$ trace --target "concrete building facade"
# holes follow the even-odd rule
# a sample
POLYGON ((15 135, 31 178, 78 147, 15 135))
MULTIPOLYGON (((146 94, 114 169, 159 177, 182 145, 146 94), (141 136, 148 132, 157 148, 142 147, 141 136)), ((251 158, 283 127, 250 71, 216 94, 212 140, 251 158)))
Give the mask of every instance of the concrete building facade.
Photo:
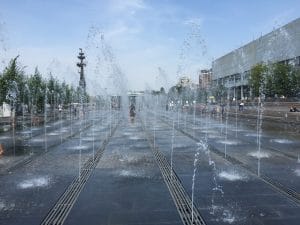
POLYGON ((206 70, 201 70, 199 76, 199 87, 206 89, 209 89, 211 85, 212 79, 212 71, 210 68, 209 70, 205 69, 206 70))
POLYGON ((263 63, 272 64, 277 62, 293 64, 295 66, 300 67, 300 18, 295 20, 245 45, 213 61, 212 67, 213 81, 213 85, 223 84, 229 90, 229 97, 232 99, 244 99, 250 97, 251 93, 248 83, 251 68, 259 63, 263 63))

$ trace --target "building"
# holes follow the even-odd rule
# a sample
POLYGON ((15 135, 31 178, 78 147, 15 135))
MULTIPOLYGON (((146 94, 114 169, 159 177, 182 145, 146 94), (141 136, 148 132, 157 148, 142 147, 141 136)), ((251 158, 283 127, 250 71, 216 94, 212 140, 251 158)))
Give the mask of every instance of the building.
POLYGON ((199 87, 206 89, 209 89, 211 85, 212 79, 212 69, 208 70, 201 70, 199 76, 199 87))
POLYGON ((213 61, 212 69, 213 79, 213 85, 216 86, 220 84, 224 85, 229 90, 229 97, 232 99, 244 99, 251 96, 251 91, 248 85, 248 82, 251 68, 257 64, 262 62, 271 64, 277 62, 293 64, 295 66, 300 66, 300 18, 295 20, 245 45, 213 61))

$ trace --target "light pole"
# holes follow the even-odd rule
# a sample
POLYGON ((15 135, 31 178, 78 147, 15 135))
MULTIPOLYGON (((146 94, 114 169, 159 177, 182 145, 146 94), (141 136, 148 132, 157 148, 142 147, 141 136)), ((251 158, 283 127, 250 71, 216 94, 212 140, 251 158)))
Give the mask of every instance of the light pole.
POLYGON ((52 89, 50 93, 51 93, 51 99, 52 111, 54 117, 54 99, 53 94, 54 96, 54 92, 52 89))

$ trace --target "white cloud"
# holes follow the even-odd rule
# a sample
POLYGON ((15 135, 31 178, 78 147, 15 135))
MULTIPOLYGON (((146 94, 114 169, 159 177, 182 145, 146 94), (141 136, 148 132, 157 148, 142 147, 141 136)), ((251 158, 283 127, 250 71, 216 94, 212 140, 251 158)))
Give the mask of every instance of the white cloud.
POLYGON ((111 10, 117 12, 122 12, 127 11, 132 14, 134 12, 138 10, 144 9, 148 8, 143 0, 111 0, 110 5, 111 10))
MULTIPOLYGON (((34 70, 37 65, 45 77, 50 71, 61 80, 63 79, 77 86, 79 77, 76 66, 78 45, 87 42, 85 51, 87 56, 86 79, 88 88, 91 88, 96 91, 109 85, 107 80, 111 72, 108 64, 103 56, 98 57, 101 50, 101 38, 103 34, 106 41, 112 48, 116 62, 120 64, 122 69, 126 74, 128 78, 130 89, 143 89, 146 83, 157 89, 156 85, 163 86, 161 81, 158 85, 156 79, 158 72, 158 67, 162 67, 168 75, 169 84, 177 83, 176 72, 180 45, 182 36, 178 37, 179 33, 184 33, 192 27, 199 27, 203 22, 202 18, 196 17, 186 17, 186 13, 182 13, 182 9, 175 5, 162 3, 158 4, 141 0, 110 0, 100 5, 100 3, 92 0, 93 4, 87 8, 97 10, 91 19, 94 24, 100 24, 101 29, 96 29, 88 32, 86 40, 82 37, 69 43, 62 43, 69 47, 59 46, 52 46, 51 39, 48 45, 40 48, 23 46, 24 47, 8 52, 10 58, 20 54, 20 62, 28 67, 26 69, 30 75, 34 70), (173 32, 173 28, 179 31, 180 32, 173 32)), ((36 46, 36 43, 25 43, 32 46, 36 46)), ((195 36, 193 32, 189 35, 195 36)), ((60 43, 61 39, 56 41, 60 43)), ((76 33, 80 33, 79 29, 76 33)))
POLYGON ((109 40, 114 39, 122 39, 128 37, 128 36, 137 34, 141 31, 140 30, 137 26, 128 27, 130 26, 123 24, 125 23, 121 23, 117 24, 113 27, 105 31, 105 38, 109 40))
POLYGON ((183 21, 183 24, 185 25, 192 26, 190 25, 195 26, 201 26, 204 20, 203 19, 203 18, 196 17, 194 18, 189 18, 183 21))

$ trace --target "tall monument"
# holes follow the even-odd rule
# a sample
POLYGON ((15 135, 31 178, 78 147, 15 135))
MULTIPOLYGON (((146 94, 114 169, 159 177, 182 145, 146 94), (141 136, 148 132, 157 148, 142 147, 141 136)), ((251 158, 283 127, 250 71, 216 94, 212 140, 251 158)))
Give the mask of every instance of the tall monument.
POLYGON ((78 58, 80 61, 77 65, 80 69, 79 73, 80 75, 79 88, 80 86, 85 94, 86 91, 86 84, 84 74, 84 68, 86 65, 83 60, 86 58, 83 52, 82 53, 82 48, 79 48, 80 52, 79 53, 78 58))

